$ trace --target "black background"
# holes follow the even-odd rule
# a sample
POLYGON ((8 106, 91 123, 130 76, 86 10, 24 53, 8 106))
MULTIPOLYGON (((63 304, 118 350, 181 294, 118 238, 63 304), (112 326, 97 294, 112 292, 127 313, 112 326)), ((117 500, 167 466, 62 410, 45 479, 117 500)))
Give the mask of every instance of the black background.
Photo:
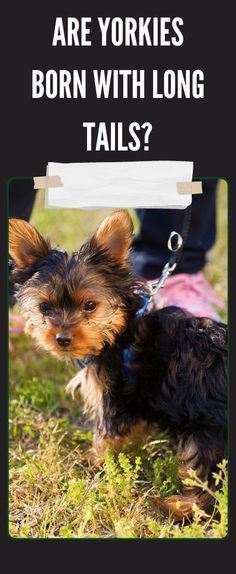
POLYGON ((186 5, 182 2, 145 2, 141 8, 134 2, 121 2, 117 5, 101 2, 95 10, 90 2, 69 2, 48 2, 45 11, 41 4, 21 2, 14 4, 14 15, 8 16, 4 54, 6 59, 6 70, 4 76, 7 108, 3 117, 5 125, 4 140, 4 149, 6 157, 5 170, 6 177, 25 175, 44 175, 47 161, 100 161, 168 159, 173 160, 194 160, 194 176, 228 176, 233 164, 228 143, 229 131, 232 121, 229 103, 234 99, 230 87, 233 70, 230 61, 230 36, 229 32, 230 18, 225 4, 214 3, 211 10, 206 11, 207 2, 190 2, 186 5), (88 90, 87 100, 31 99, 31 70, 37 70, 85 68, 89 70, 104 68, 122 69, 145 68, 148 75, 152 69, 202 69, 205 73, 205 100, 185 99, 161 100, 96 100, 93 90, 88 90), (184 44, 179 47, 101 47, 95 17, 100 16, 181 16, 184 20, 184 44), (123 121, 125 125, 133 121, 149 121, 153 124, 150 153, 142 152, 86 152, 82 126, 82 121, 123 121), (91 35, 92 47, 52 47, 55 17, 68 15, 81 16, 92 16, 91 35))
MULTIPOLYGON (((232 259, 230 267, 230 276, 233 284, 234 243, 232 237, 234 230, 234 168, 235 146, 233 139, 233 84, 235 69, 233 58, 235 33, 232 3, 203 1, 194 2, 168 1, 122 2, 59 1, 49 2, 18 2, 5 4, 2 20, 1 40, 2 48, 1 81, 2 143, 1 238, 2 247, 1 264, 1 363, 2 422, 1 459, 3 467, 1 486, 1 541, 7 554, 8 570, 12 570, 13 566, 33 569, 35 565, 55 569, 58 557, 62 568, 96 568, 100 570, 122 568, 135 570, 137 562, 140 569, 149 568, 194 572, 209 569, 216 573, 226 567, 227 557, 235 537, 235 519, 232 509, 229 535, 226 540, 148 540, 134 541, 12 540, 7 536, 7 437, 7 351, 6 330, 7 308, 5 275, 7 267, 6 214, 7 181, 10 177, 44 175, 47 161, 77 162, 81 161, 194 160, 194 177, 223 177, 228 180, 230 201, 229 221, 232 259), (149 74, 152 69, 202 69, 205 74, 205 100, 199 100, 96 100, 94 92, 90 91, 86 100, 31 99, 31 69, 94 69, 123 69, 144 68, 149 74), (99 47, 99 35, 92 31, 92 47, 51 47, 56 16, 90 16, 94 19, 98 16, 181 16, 184 21, 184 44, 180 47, 99 47), (87 152, 82 121, 122 121, 126 127, 131 121, 143 122, 148 121, 153 124, 149 152, 87 152)), ((234 458, 231 452, 231 509, 235 508, 233 484, 234 458)), ((230 303, 231 326, 233 318, 233 288, 230 303)), ((232 355, 230 372, 232 372, 234 359, 232 355)), ((231 430, 231 449, 234 434, 231 430)), ((231 397, 231 411, 235 408, 231 397)))

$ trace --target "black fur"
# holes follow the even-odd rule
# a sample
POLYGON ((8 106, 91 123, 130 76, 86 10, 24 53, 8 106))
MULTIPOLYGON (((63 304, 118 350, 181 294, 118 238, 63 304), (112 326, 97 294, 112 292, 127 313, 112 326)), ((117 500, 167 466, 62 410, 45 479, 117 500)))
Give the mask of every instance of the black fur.
MULTIPOLYGON (((127 435, 134 425, 142 420, 152 423, 157 423, 160 430, 167 430, 177 443, 179 455, 185 468, 194 468, 201 479, 207 480, 210 488, 215 489, 215 483, 212 475, 217 469, 217 465, 226 455, 227 414, 226 367, 226 326, 210 319, 191 317, 178 307, 168 307, 148 314, 140 319, 133 319, 128 326, 126 331, 119 339, 115 348, 105 350, 96 361, 97 379, 99 384, 99 372, 102 366, 106 372, 106 391, 103 395, 102 406, 94 420, 94 428, 96 439, 127 435), (130 345, 133 358, 127 374, 122 359, 122 351, 125 345, 130 345)), ((187 497, 192 493, 191 506, 194 501, 208 512, 212 512, 214 501, 212 497, 198 489, 187 491, 187 497)), ((176 519, 181 519, 186 515, 191 516, 191 509, 181 512, 168 505, 168 498, 165 504, 159 504, 163 511, 168 514, 168 508, 176 519)))
POLYGON ((226 326, 209 319, 190 317, 178 307, 168 307, 148 314, 140 319, 133 319, 127 330, 119 339, 115 348, 104 350, 100 357, 96 359, 98 373, 101 366, 105 367, 107 374, 106 392, 103 397, 103 408, 104 416, 97 429, 103 436, 123 434, 140 419, 158 423, 160 428, 167 429, 174 435, 192 435, 199 445, 202 457, 210 460, 212 456, 207 453, 213 450, 219 451, 218 462, 225 454, 225 446, 227 422, 226 397, 226 326), (128 375, 125 371, 122 358, 122 350, 127 344, 131 347, 133 358, 128 375))

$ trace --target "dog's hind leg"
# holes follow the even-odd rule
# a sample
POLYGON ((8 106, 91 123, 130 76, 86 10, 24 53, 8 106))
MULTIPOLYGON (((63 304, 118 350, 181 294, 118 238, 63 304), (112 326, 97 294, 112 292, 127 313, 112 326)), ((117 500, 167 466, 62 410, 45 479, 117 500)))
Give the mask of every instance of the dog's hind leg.
POLYGON ((194 510, 196 506, 207 514, 212 514, 215 501, 214 497, 215 483, 212 473, 217 470, 217 463, 221 461, 225 455, 224 441, 218 437, 218 441, 207 433, 199 433, 199 435, 186 437, 182 437, 179 443, 178 453, 182 462, 179 467, 178 474, 182 481, 189 478, 189 470, 192 469, 196 471, 196 486, 188 486, 184 485, 182 494, 172 496, 164 498, 154 496, 153 501, 160 511, 166 516, 170 515, 177 521, 187 519, 191 520, 194 510), (204 487, 198 484, 198 480, 200 483, 204 482, 204 487))

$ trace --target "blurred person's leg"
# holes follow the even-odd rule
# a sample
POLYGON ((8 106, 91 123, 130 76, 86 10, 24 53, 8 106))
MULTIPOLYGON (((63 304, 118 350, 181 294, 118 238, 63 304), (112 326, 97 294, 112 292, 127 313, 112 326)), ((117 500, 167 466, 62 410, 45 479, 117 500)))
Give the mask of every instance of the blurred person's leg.
POLYGON ((13 218, 18 218, 23 219, 29 221, 32 211, 35 199, 36 194, 36 190, 33 188, 34 184, 33 179, 16 179, 11 182, 9 186, 9 216, 13 218))
MULTIPOLYGON (((172 304, 187 308, 191 312, 196 315, 211 317, 217 319, 219 318, 212 305, 215 305, 223 309, 225 305, 204 277, 203 272, 206 261, 207 251, 213 246, 216 236, 216 192, 217 180, 203 180, 203 195, 193 195, 192 200, 191 222, 189 232, 180 261, 174 274, 166 282, 165 287, 155 296, 155 306, 160 307, 172 304)), ((151 210, 139 209, 137 213, 140 221, 140 231, 134 240, 133 269, 136 274, 149 280, 159 277, 165 264, 171 256, 167 248, 167 241, 172 230, 177 231, 181 233, 185 212, 181 210, 165 210, 161 209, 151 210)))

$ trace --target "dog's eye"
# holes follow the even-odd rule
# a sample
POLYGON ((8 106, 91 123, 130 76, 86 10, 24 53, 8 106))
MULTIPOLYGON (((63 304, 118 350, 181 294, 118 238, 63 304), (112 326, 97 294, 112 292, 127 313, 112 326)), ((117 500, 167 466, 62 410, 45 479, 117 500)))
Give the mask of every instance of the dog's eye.
POLYGON ((84 310, 88 312, 94 311, 96 307, 96 304, 92 301, 87 301, 84 305, 84 310))
POLYGON ((41 311, 43 315, 50 315, 50 314, 52 311, 52 307, 48 302, 45 302, 41 303, 39 307, 40 307, 40 311, 41 311))

